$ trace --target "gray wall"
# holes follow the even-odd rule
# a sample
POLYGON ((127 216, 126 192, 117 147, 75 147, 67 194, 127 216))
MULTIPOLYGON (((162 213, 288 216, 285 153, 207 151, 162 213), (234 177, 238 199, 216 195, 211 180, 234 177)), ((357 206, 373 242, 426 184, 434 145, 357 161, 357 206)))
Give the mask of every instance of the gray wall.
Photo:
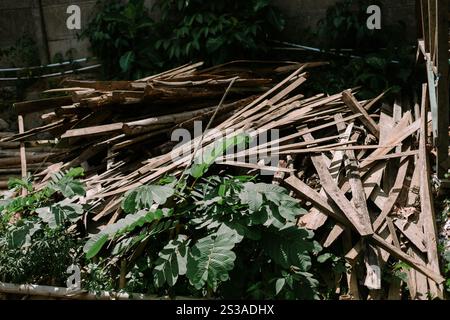
MULTIPOLYGON (((60 53, 64 54, 70 49, 76 49, 76 58, 89 56, 89 45, 87 41, 78 42, 75 31, 71 31, 66 28, 66 20, 68 16, 66 13, 67 5, 76 4, 80 6, 82 11, 82 25, 84 26, 94 14, 93 10, 96 0, 41 0, 42 4, 43 20, 45 24, 48 50, 43 44, 44 34, 41 21, 41 16, 39 8, 39 0, 0 0, 0 48, 13 45, 18 38, 24 34, 32 35, 40 46, 38 54, 43 62, 47 62, 47 57, 53 58, 55 54, 60 53)), ((327 8, 338 0, 272 0, 281 9, 287 20, 287 26, 284 36, 285 40, 296 41, 301 31, 308 27, 314 27, 325 14, 327 8)), ((405 21, 410 28, 409 38, 415 38, 415 0, 384 0, 384 9, 382 13, 383 24, 393 24, 400 20, 405 21)), ((148 4, 152 4, 155 0, 146 0, 148 4)), ((0 60, 0 67, 5 67, 0 60)))

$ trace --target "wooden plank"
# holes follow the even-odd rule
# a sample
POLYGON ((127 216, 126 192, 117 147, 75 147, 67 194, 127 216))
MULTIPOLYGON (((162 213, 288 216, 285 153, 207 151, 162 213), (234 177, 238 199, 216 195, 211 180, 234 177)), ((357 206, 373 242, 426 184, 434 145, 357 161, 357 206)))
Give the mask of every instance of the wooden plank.
POLYGON ((379 186, 380 185, 376 185, 373 191, 370 195, 370 198, 379 209, 383 210, 389 198, 389 195, 384 192, 379 186))
POLYGON ((403 184, 405 180, 409 163, 409 159, 407 158, 401 162, 398 174, 393 187, 382 211, 373 224, 373 227, 375 231, 379 230, 383 223, 385 219, 392 210, 403 188, 403 184))
POLYGON ((428 0, 428 13, 429 35, 429 52, 431 56, 431 59, 434 60, 434 57, 436 53, 436 21, 437 17, 436 12, 436 4, 435 0, 428 0))
POLYGON ((122 131, 123 123, 114 123, 112 124, 102 125, 83 128, 68 130, 61 136, 61 139, 76 137, 90 136, 106 134, 118 132, 122 131))
POLYGON ((335 208, 326 197, 323 197, 318 193, 298 178, 294 176, 291 176, 283 181, 302 198, 307 200, 311 202, 323 212, 337 221, 345 225, 351 225, 349 221, 340 211, 340 210, 335 208))
MULTIPOLYGON (((419 143, 420 159, 419 163, 420 169, 420 182, 421 218, 423 222, 423 225, 427 250, 428 265, 435 273, 440 273, 438 252, 437 245, 437 232, 432 192, 431 193, 430 168, 426 145, 427 135, 426 130, 427 120, 426 103, 422 103, 421 110, 421 115, 420 138, 419 143)), ((443 288, 433 283, 429 283, 430 287, 430 293, 434 296, 442 299, 443 295, 443 288)))
MULTIPOLYGON (((377 218, 373 224, 373 229, 377 232, 384 225, 385 219, 391 211, 397 200, 402 190, 403 184, 406 176, 409 163, 408 159, 405 159, 401 164, 394 186, 390 193, 388 198, 385 200, 384 205, 382 211, 377 218)), ((356 244, 352 250, 351 254, 348 256, 354 259, 358 256, 361 251, 362 245, 362 240, 356 244)))
MULTIPOLYGON (((300 224, 307 228, 311 230, 316 230, 322 226, 323 226, 327 219, 327 215, 323 213, 319 210, 317 208, 313 207, 308 214, 304 215, 300 220, 300 224)), ((333 157, 329 170, 331 174, 334 181, 338 182, 340 168, 344 157, 345 151, 335 151, 333 157)), ((351 132, 353 128, 353 124, 350 124, 345 130, 343 139, 341 138, 340 142, 348 142, 350 137, 351 132)), ((322 187, 319 193, 323 196, 327 195, 322 187)), ((337 121, 343 120, 341 116, 341 119, 334 119, 337 121)), ((325 242, 324 246, 327 247, 327 242, 325 242)), ((343 123, 341 124, 345 127, 343 123)))
POLYGON ((306 81, 306 78, 304 77, 298 77, 300 78, 296 80, 291 84, 269 100, 271 104, 275 104, 279 102, 279 101, 306 81))
POLYGON ((343 234, 346 229, 342 224, 337 223, 333 228, 329 234, 328 235, 324 243, 323 242, 323 247, 327 248, 331 246, 338 238, 341 234, 343 234))
POLYGON ((397 228, 422 252, 427 252, 427 248, 424 244, 424 235, 422 231, 413 223, 409 222, 405 219, 396 219, 394 223, 397 228))
POLYGON ((380 138, 380 130, 378 126, 375 122, 366 111, 353 96, 350 91, 344 91, 342 94, 342 99, 344 102, 355 114, 360 113, 362 114, 361 120, 368 129, 376 138, 380 138))
POLYGON ((433 270, 421 263, 416 259, 413 258, 391 244, 389 243, 380 236, 376 234, 371 235, 373 236, 368 237, 369 241, 376 245, 377 245, 389 252, 393 256, 403 261, 413 268, 427 276, 431 280, 438 284, 442 284, 445 280, 445 279, 440 273, 433 270))
MULTIPOLYGON (((370 290, 381 290, 381 269, 379 260, 374 247, 367 245, 366 253, 364 261, 366 269, 366 277, 364 281, 364 285, 370 290)), ((374 296, 375 294, 371 292, 371 295, 374 296)))
MULTIPOLYGON (((324 163, 323 163, 321 155, 312 155, 311 158, 320 178, 323 187, 327 193, 355 227, 361 236, 366 236, 373 233, 370 218, 358 212, 345 196, 343 192, 338 187, 324 163)), ((306 141, 313 141, 314 139, 310 133, 303 136, 306 141)))
MULTIPOLYGON (((405 129, 398 131, 395 128, 394 131, 396 132, 389 140, 385 145, 396 145, 400 143, 407 138, 412 134, 418 130, 420 126, 420 122, 421 121, 417 120, 405 129)), ((392 148, 381 148, 373 152, 371 156, 376 157, 383 156, 390 152, 394 147, 392 148)), ((366 160, 361 162, 360 167, 361 169, 366 168, 372 164, 375 160, 366 160)), ((402 127, 402 123, 405 119, 407 121, 406 113, 402 120, 397 127, 402 127)))
POLYGON ((364 105, 364 109, 368 112, 372 109, 372 107, 376 105, 386 94, 389 91, 387 90, 386 90, 383 92, 375 98, 369 102, 364 105))
MULTIPOLYGON (((420 179, 420 166, 416 165, 413 173, 408 193, 407 199, 406 206, 410 207, 411 206, 416 206, 419 202, 420 179)), ((415 162, 418 163, 418 161, 415 162)))
MULTIPOLYGON (((20 142, 20 153, 21 173, 22 179, 26 180, 27 178, 27 166, 26 153, 25 144, 24 142, 20 142)), ((18 115, 18 120, 19 134, 23 134, 25 132, 23 115, 18 115)), ((22 196, 26 196, 28 191, 24 188, 23 187, 21 192, 22 196)))
POLYGON ((402 158, 406 156, 414 156, 419 154, 418 150, 414 150, 412 151, 408 151, 397 153, 390 154, 382 156, 377 156, 375 157, 369 156, 365 158, 361 159, 361 161, 365 161, 382 160, 387 160, 391 159, 402 158))
MULTIPOLYGON (((427 277, 421 273, 415 270, 416 294, 411 298, 418 300, 428 300, 428 291, 429 293, 427 277)), ((410 255, 415 259, 419 261, 424 265, 426 264, 423 257, 422 256, 415 248, 411 248, 410 255)))
POLYGON ((424 42, 424 47, 426 52, 430 52, 430 44, 429 21, 428 4, 428 0, 421 0, 421 4, 422 22, 423 32, 422 30, 422 35, 424 42))
MULTIPOLYGON (((438 105, 435 87, 435 75, 433 71, 433 67, 428 55, 426 64, 427 72, 427 77, 428 87, 423 86, 422 92, 426 92, 426 89, 428 89, 428 95, 430 108, 432 115, 432 123, 433 137, 438 137, 438 123, 437 121, 439 117, 438 109, 438 105)), ((425 99, 426 93, 422 95, 422 100, 425 99)), ((436 143, 436 141, 433 142, 436 143)))
MULTIPOLYGON (((351 188, 352 194, 351 204, 354 205, 359 214, 366 217, 366 221, 370 221, 369 212, 367 206, 367 201, 365 192, 361 178, 357 159, 353 150, 347 150, 346 153, 347 158, 345 161, 345 167, 347 171, 347 175, 349 183, 351 188)), ((329 247, 337 238, 343 232, 344 228, 342 225, 336 224, 328 236, 324 244, 324 247, 329 247)), ((337 125, 340 131, 344 129, 344 126, 342 122, 338 122, 337 125)), ((335 121, 342 120, 342 116, 338 113, 335 117, 335 121)), ((352 138, 352 140, 358 140, 359 136, 359 133, 356 133, 352 138)))
MULTIPOLYGON (((322 211, 337 221, 356 230, 354 226, 350 223, 346 217, 330 206, 327 199, 322 197, 315 191, 303 182, 294 176, 291 176, 285 180, 286 185, 296 192, 301 197, 310 201, 315 205, 321 208, 322 211)), ((422 263, 403 252, 388 242, 380 236, 376 234, 372 234, 366 238, 372 243, 379 246, 389 252, 390 254, 406 263, 416 270, 422 273, 437 283, 443 283, 446 279, 439 274, 430 269, 422 263)))
POLYGON ((13 106, 19 115, 24 115, 35 112, 39 112, 51 109, 54 109, 63 105, 68 105, 73 103, 71 96, 62 96, 64 97, 59 97, 37 100, 33 100, 22 102, 14 103, 13 106))
MULTIPOLYGON (((348 294, 352 297, 353 300, 360 300, 360 297, 357 277, 357 273, 353 261, 348 260, 347 262, 351 265, 351 267, 346 269, 346 272, 347 282, 349 290, 348 294)), ((343 247, 345 251, 351 250, 352 245, 351 232, 348 228, 344 231, 343 238, 343 247)))

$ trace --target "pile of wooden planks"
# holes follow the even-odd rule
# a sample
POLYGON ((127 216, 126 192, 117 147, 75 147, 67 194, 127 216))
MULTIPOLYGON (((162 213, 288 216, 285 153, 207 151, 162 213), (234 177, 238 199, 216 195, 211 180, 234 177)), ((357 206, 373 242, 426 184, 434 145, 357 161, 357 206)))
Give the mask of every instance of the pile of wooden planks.
POLYGON ((221 110, 219 121, 255 99, 258 93, 265 91, 276 83, 280 77, 302 65, 294 62, 237 61, 207 69, 198 70, 202 63, 190 64, 149 77, 135 81, 89 81, 67 80, 63 82, 63 88, 49 90, 43 93, 49 98, 38 100, 21 102, 13 105, 19 116, 19 124, 24 122, 22 118, 37 112, 45 125, 26 130, 22 129, 19 134, 0 133, 0 190, 5 189, 9 177, 19 177, 27 172, 38 173, 52 164, 61 163, 48 169, 53 171, 83 164, 89 173, 105 170, 124 160, 130 172, 141 161, 145 160, 166 142, 170 140, 170 135, 174 128, 192 128, 194 121, 204 120, 211 116, 217 102, 230 82, 235 81, 228 100, 221 110), (21 153, 17 150, 21 147, 26 166, 22 169, 21 153))
POLYGON ((330 96, 319 94, 307 97, 301 94, 301 86, 307 79, 306 69, 323 63, 300 64, 296 63, 274 64, 256 63, 250 68, 250 61, 233 63, 199 71, 197 64, 184 66, 159 75, 132 82, 98 82, 66 81, 67 87, 49 92, 70 92, 72 95, 16 104, 19 113, 48 109, 42 117, 49 123, 45 126, 2 138, 1 143, 30 143, 44 133, 58 140, 58 146, 51 153, 51 164, 38 174, 40 184, 48 179, 53 172, 80 165, 86 168, 87 197, 78 201, 93 203, 91 219, 104 224, 115 223, 123 213, 120 204, 124 193, 139 186, 154 182, 168 174, 179 176, 191 165, 194 156, 215 142, 219 133, 230 136, 247 131, 253 136, 276 129, 280 133, 279 137, 265 143, 219 157, 216 163, 225 169, 247 171, 263 170, 275 172, 273 182, 288 187, 309 211, 299 219, 299 226, 314 230, 317 238, 325 248, 342 246, 347 266, 345 299, 402 299, 402 280, 394 279, 386 290, 382 271, 394 262, 403 262, 409 296, 413 299, 443 298, 443 278, 440 272, 436 229, 430 179, 431 172, 427 137, 429 129, 427 87, 423 87, 422 100, 410 103, 406 99, 390 104, 382 103, 383 94, 370 101, 359 101, 354 97, 358 89, 352 89, 330 96), (192 129, 194 121, 210 122, 215 131, 196 136, 190 144, 174 147, 169 134, 176 128, 192 129), (274 80, 281 74, 294 71, 291 75, 274 85, 274 80), (224 104, 216 105, 225 92, 230 94, 224 104), (269 164, 275 155, 280 159, 278 165, 269 164), (191 152, 184 156, 187 147, 191 152))

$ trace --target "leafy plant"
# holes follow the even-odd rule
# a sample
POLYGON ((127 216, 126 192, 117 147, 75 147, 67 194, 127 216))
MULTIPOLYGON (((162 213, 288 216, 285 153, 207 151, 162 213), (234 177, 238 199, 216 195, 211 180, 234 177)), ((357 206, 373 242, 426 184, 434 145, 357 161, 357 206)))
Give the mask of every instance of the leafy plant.
POLYGON ((448 293, 449 291, 450 293, 450 250, 448 251, 446 251, 443 256, 444 258, 444 270, 446 277, 445 287, 448 293))
POLYGON ((229 1, 221 0, 212 1, 196 0, 187 1, 183 0, 163 0, 160 4, 163 26, 160 39, 155 43, 156 47, 164 49, 165 54, 173 61, 205 60, 209 63, 216 64, 235 58, 256 56, 267 49, 267 41, 278 32, 284 28, 284 21, 280 14, 270 5, 270 0, 229 1))
POLYGON ((126 2, 110 1, 98 1, 97 4, 98 9, 97 14, 81 34, 80 37, 89 39, 93 53, 102 60, 102 66, 105 76, 109 77, 132 78, 138 78, 143 77, 145 72, 153 72, 163 66, 163 59, 154 48, 153 44, 155 41, 155 24, 149 16, 149 12, 144 5, 144 0, 131 0, 126 2))
POLYGON ((73 168, 66 172, 61 172, 57 173, 51 177, 52 181, 49 185, 48 188, 54 191, 59 192, 65 197, 70 198, 76 195, 81 196, 85 196, 85 190, 82 183, 75 178, 78 178, 84 176, 84 168, 73 168))
POLYGON ((210 64, 220 63, 233 59, 261 56, 267 49, 267 43, 284 27, 284 21, 280 14, 270 5, 270 0, 251 0, 247 1, 229 0, 206 1, 202 0, 160 0, 148 11, 143 0, 130 0, 123 3, 112 1, 98 1, 98 13, 80 36, 89 39, 94 54, 102 60, 105 75, 109 77, 141 78, 147 73, 151 73, 196 60, 203 60, 210 64), (152 20, 149 16, 158 16, 157 21, 152 20))
POLYGON ((84 247, 84 252, 86 252, 86 256, 88 259, 94 257, 101 249, 104 245, 109 239, 113 239, 125 233, 128 233, 132 231, 136 228, 148 223, 159 220, 165 216, 170 215, 170 210, 158 210, 151 212, 147 212, 144 210, 134 214, 130 214, 125 217, 114 224, 110 225, 106 227, 100 232, 91 237, 87 242, 84 247))
POLYGON ((324 53, 331 64, 320 71, 313 74, 310 82, 314 92, 324 92, 331 94, 353 87, 362 86, 359 96, 364 99, 372 98, 387 89, 392 94, 398 93, 401 89, 409 89, 413 74, 415 49, 413 44, 404 37, 406 26, 401 20, 394 26, 383 25, 381 30, 370 30, 366 24, 368 16, 365 9, 370 5, 376 4, 382 7, 382 3, 363 0, 346 0, 338 2, 334 5, 329 7, 325 18, 319 21, 317 31, 310 33, 310 38, 318 39, 318 45, 325 49, 324 53))
POLYGON ((27 196, 20 196, 10 200, 6 200, 0 207, 1 222, 0 226, 0 274, 4 281, 19 283, 27 282, 64 285, 67 277, 66 270, 77 258, 80 245, 73 228, 69 228, 77 223, 81 218, 84 211, 82 206, 71 202, 71 197, 85 194, 85 190, 81 182, 74 178, 82 175, 82 169, 73 169, 69 171, 56 174, 52 177, 52 181, 40 191, 35 191, 31 183, 31 176, 28 180, 11 179, 8 185, 14 191, 20 191, 19 187, 24 188, 29 192, 27 196), (69 196, 70 197, 61 201, 61 197, 69 196))
MULTIPOLYGON (((268 266, 270 288, 261 293, 265 298, 278 296, 292 299, 316 297, 315 290, 318 284, 313 275, 308 272, 311 268, 311 255, 317 254, 322 248, 312 240, 313 233, 296 226, 296 219, 305 211, 298 207, 297 201, 290 197, 285 189, 275 185, 251 182, 255 177, 228 177, 210 176, 199 181, 179 195, 175 185, 165 185, 164 195, 158 205, 177 203, 170 209, 149 209, 154 200, 142 201, 142 197, 137 196, 142 190, 161 191, 160 185, 146 186, 134 192, 128 192, 123 201, 127 208, 141 211, 129 214, 115 224, 107 227, 98 234, 91 236, 84 248, 87 258, 91 258, 100 254, 100 250, 107 240, 118 241, 111 254, 119 256, 130 255, 134 256, 136 251, 146 250, 148 268, 152 270, 154 290, 174 294, 188 291, 200 296, 205 295, 228 296, 227 283, 235 284, 243 279, 234 274, 238 269, 240 275, 248 277, 248 281, 244 282, 241 294, 246 297, 254 280, 261 281, 261 273, 256 270, 241 271, 243 262, 258 258, 258 266, 268 266), (275 286, 276 279, 286 279, 283 286, 275 286), (115 249, 118 244, 121 250, 115 249)), ((133 271, 133 283, 144 283, 143 278, 140 282, 133 271)))

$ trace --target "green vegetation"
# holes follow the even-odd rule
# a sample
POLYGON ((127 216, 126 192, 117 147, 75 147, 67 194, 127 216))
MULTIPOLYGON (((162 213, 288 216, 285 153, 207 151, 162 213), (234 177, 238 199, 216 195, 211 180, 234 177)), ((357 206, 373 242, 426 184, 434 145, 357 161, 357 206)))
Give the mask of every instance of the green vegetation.
MULTIPOLYGON (((279 186, 258 182, 256 176, 228 176, 206 175, 212 162, 195 164, 202 170, 187 169, 181 181, 168 177, 153 185, 144 185, 125 194, 122 202, 123 218, 86 238, 86 232, 81 222, 90 205, 77 205, 74 197, 85 196, 85 187, 79 180, 84 171, 79 168, 55 174, 42 190, 34 190, 30 180, 10 180, 9 188, 18 191, 25 188, 29 195, 2 201, 0 207, 1 217, 0 242, 0 268, 3 281, 63 285, 68 265, 76 264, 82 267, 83 287, 93 291, 118 289, 117 282, 122 266, 118 261, 126 261, 127 284, 124 290, 165 295, 187 295, 199 297, 312 299, 319 298, 318 281, 311 270, 321 247, 313 238, 313 232, 296 226, 298 217, 305 213, 296 200, 289 196, 287 190, 279 186)), ((216 159, 228 148, 247 140, 236 137, 206 152, 204 159, 216 159)))
POLYGON ((67 172, 55 175, 50 183, 43 189, 39 191, 33 190, 31 182, 16 179, 10 180, 9 189, 14 190, 25 189, 30 193, 26 196, 20 196, 10 200, 0 200, 0 269, 1 281, 20 283, 41 283, 57 285, 64 285, 67 277, 66 270, 77 258, 80 254, 80 244, 75 232, 67 228, 81 220, 84 209, 81 205, 71 203, 71 198, 76 195, 84 195, 84 187, 76 178, 83 175, 83 171, 79 169, 73 169, 67 172))
POLYGON ((312 88, 314 92, 322 92, 333 94, 352 87, 361 86, 360 97, 364 99, 373 97, 388 89, 393 94, 398 93, 402 90, 410 90, 414 67, 414 56, 415 52, 414 43, 410 43, 405 39, 406 25, 400 20, 397 25, 391 26, 382 25, 382 30, 369 30, 366 24, 368 16, 365 9, 370 5, 377 4, 382 8, 382 4, 375 1, 357 0, 343 0, 328 8, 326 17, 319 22, 317 29, 309 33, 309 37, 305 41, 319 40, 318 45, 326 51, 325 58, 330 61, 330 65, 318 72, 312 73, 312 88))
POLYGON ((94 54, 102 60, 106 78, 139 78, 149 73, 160 71, 192 61, 203 60, 210 64, 217 64, 233 59, 259 56, 267 51, 267 41, 284 28, 284 22, 281 16, 270 4, 270 0, 251 0, 247 1, 231 0, 217 0, 213 1, 197 0, 161 0, 150 11, 145 8, 143 0, 131 0, 123 4, 112 1, 98 1, 99 11, 81 36, 89 39, 94 54), (157 22, 150 17, 158 15, 157 22))

